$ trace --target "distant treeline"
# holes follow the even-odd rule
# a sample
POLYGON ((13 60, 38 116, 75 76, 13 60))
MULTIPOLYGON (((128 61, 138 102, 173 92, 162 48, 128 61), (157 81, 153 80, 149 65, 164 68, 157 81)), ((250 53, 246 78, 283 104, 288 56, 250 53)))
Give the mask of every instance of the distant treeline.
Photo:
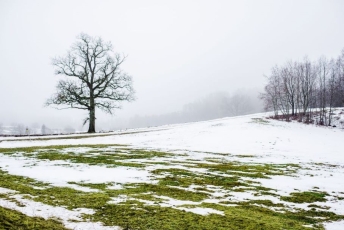
MULTIPOLYGON (((239 90, 232 94, 224 92, 219 92, 208 95, 203 98, 188 104, 184 105, 181 111, 159 115, 143 116, 135 116, 128 120, 125 128, 137 127, 157 126, 160 125, 181 123, 201 121, 225 117, 249 114, 263 111, 263 106, 259 98, 259 94, 258 90, 239 90)), ((118 128, 123 128, 125 127, 115 127, 118 128)))
POLYGON ((320 125, 331 125, 331 116, 333 107, 342 107, 344 104, 344 48, 341 53, 337 58, 329 59, 322 57, 315 61, 310 61, 307 57, 302 61, 290 61, 281 66, 276 66, 272 68, 271 74, 267 76, 268 82, 265 87, 265 91, 261 95, 266 110, 273 110, 276 117, 288 120, 293 116, 298 116, 300 120, 307 122, 311 122, 312 115, 316 112, 317 118, 316 123, 320 125))
POLYGON ((0 123, 0 135, 10 135, 10 136, 14 135, 18 136, 29 135, 48 135, 63 134, 76 133, 75 129, 70 126, 66 126, 65 128, 61 129, 52 129, 43 124, 41 127, 36 123, 35 123, 30 126, 25 126, 24 124, 20 124, 4 125, 0 123))

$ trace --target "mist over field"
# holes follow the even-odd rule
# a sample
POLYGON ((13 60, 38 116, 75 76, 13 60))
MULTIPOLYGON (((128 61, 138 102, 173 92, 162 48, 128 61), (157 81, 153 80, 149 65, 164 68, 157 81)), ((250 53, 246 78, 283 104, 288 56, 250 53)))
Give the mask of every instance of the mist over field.
POLYGON ((56 93, 57 82, 65 77, 54 74, 56 69, 52 64, 52 58, 65 57, 80 33, 102 38, 104 42, 111 42, 116 53, 126 56, 125 60, 120 69, 132 77, 135 100, 131 102, 123 102, 120 109, 113 109, 114 115, 109 115, 96 108, 96 131, 130 128, 206 120, 263 111, 263 104, 258 99, 258 95, 263 92, 272 68, 276 65, 281 65, 291 60, 300 61, 306 56, 313 61, 324 55, 328 58, 337 57, 343 48, 344 32, 342 28, 344 2, 340 1, 248 1, 175 1, 171 2, 153 1, 39 1, 19 1, 1 0, 0 5, 0 63, 2 71, 0 75, 0 125, 17 129, 27 128, 38 133, 44 125, 55 132, 76 131, 87 131, 87 124, 83 127, 83 122, 88 115, 88 111, 72 109, 56 110, 53 106, 45 107, 46 100, 56 93), (92 13, 92 17, 86 13, 92 13))

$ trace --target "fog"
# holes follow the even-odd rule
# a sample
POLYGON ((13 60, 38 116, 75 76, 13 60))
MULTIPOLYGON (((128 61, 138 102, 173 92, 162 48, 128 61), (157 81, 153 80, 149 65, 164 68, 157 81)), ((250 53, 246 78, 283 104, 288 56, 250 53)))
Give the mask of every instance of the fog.
POLYGON ((344 1, 318 1, 314 0, 292 1, 266 1, 209 1, 76 1, 28 1, 0 0, 0 123, 4 125, 40 127, 44 124, 51 129, 82 130, 82 122, 87 115, 87 111, 71 110, 58 110, 44 106, 45 101, 55 92, 55 87, 59 77, 54 75, 54 68, 51 64, 51 59, 58 56, 64 56, 81 32, 94 36, 100 36, 106 41, 111 41, 116 52, 128 55, 121 68, 133 77, 136 100, 130 103, 122 103, 123 108, 111 116, 96 110, 96 129, 101 130, 147 126, 203 120, 261 111, 262 107, 257 98, 258 92, 263 90, 266 80, 264 75, 269 74, 272 67, 277 64, 282 64, 289 60, 301 60, 307 55, 311 60, 322 55, 329 57, 336 57, 344 47, 343 13, 344 1), (246 102, 239 105, 233 101, 246 102))

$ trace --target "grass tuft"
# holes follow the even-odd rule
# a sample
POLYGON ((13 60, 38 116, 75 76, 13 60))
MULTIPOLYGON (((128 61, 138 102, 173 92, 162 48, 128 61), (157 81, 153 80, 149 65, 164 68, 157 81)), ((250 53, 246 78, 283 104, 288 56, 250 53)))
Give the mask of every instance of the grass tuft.
POLYGON ((326 200, 326 198, 325 197, 329 195, 329 194, 325 192, 305 191, 303 192, 295 192, 290 194, 290 196, 282 196, 281 199, 282 200, 295 203, 308 203, 321 202, 325 202, 326 200))

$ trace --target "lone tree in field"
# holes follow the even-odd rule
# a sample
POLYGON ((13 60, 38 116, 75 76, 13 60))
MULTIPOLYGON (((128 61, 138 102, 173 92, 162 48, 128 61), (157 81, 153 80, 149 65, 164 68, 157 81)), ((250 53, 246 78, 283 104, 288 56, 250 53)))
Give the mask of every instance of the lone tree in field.
POLYGON ((61 109, 72 108, 77 109, 88 110, 89 116, 84 120, 84 124, 89 123, 88 133, 95 133, 95 109, 98 108, 112 115, 114 109, 120 108, 119 102, 124 101, 132 101, 134 98, 134 91, 132 85, 132 78, 128 75, 120 70, 120 66, 126 58, 114 52, 110 42, 105 42, 100 38, 95 38, 85 34, 79 34, 77 42, 73 45, 68 53, 65 57, 54 58, 52 63, 55 67, 55 74, 65 76, 66 80, 60 80, 56 86, 57 92, 51 98, 47 100, 46 105, 55 105, 61 109), (67 106, 62 108, 59 106, 67 106))

